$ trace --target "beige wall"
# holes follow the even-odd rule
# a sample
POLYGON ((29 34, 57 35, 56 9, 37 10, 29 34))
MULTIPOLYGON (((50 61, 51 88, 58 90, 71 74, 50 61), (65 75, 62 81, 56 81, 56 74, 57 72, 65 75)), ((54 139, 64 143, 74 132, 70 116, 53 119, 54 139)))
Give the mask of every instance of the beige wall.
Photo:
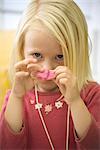
POLYGON ((7 91, 10 87, 10 85, 8 77, 8 72, 7 70, 9 62, 9 58, 10 52, 13 46, 14 37, 15 33, 14 31, 0 31, 0 110, 1 110, 3 102, 4 102, 4 97, 7 91))
POLYGON ((0 69, 3 68, 7 67, 8 65, 10 52, 13 46, 13 43, 14 39, 13 41, 15 33, 14 31, 2 31, 1 29, 0 34, 0 69))

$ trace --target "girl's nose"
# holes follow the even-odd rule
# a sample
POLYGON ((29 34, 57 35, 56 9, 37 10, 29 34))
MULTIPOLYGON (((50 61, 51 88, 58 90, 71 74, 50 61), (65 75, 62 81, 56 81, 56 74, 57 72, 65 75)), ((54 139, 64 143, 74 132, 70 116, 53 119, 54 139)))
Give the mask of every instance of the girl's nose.
POLYGON ((48 61, 44 62, 43 67, 43 69, 48 70, 53 70, 54 68, 54 66, 51 61, 47 62, 48 61))

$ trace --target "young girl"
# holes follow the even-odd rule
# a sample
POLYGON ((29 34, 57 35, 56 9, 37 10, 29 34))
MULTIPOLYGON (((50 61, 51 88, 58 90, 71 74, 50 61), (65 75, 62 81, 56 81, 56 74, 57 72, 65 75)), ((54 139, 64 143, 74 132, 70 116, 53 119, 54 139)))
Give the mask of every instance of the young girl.
POLYGON ((13 51, 12 62, 10 73, 12 81, 12 89, 6 94, 6 100, 0 118, 0 150, 15 149, 20 150, 25 149, 32 150, 30 149, 39 150, 72 150, 76 149, 96 150, 100 150, 100 117, 99 113, 100 105, 100 85, 92 81, 90 68, 89 57, 88 36, 87 25, 83 14, 74 1, 70 0, 31 0, 22 18, 22 20, 18 30, 13 51))

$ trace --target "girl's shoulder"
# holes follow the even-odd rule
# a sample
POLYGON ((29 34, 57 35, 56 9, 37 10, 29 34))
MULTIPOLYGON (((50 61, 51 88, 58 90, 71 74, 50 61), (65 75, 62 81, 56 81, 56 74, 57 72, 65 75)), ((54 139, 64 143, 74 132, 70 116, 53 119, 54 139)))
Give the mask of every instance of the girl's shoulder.
POLYGON ((84 91, 84 90, 88 92, 90 91, 94 92, 92 91, 100 91, 100 84, 94 81, 88 81, 87 84, 86 83, 84 87, 83 85, 82 91, 84 91))
POLYGON ((98 100, 99 99, 100 101, 100 84, 96 82, 91 82, 89 81, 82 89, 80 93, 81 96, 83 100, 87 103, 96 99, 98 100))

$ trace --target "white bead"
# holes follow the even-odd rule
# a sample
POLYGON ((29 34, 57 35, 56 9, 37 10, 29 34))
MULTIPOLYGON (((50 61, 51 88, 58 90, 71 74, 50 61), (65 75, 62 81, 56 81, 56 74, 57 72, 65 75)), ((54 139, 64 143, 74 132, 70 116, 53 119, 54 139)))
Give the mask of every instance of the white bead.
POLYGON ((49 104, 45 106, 45 110, 46 114, 47 114, 52 111, 52 104, 49 104))
POLYGON ((41 109, 42 108, 42 104, 41 103, 37 103, 36 105, 35 103, 35 109, 41 109))
POLYGON ((59 101, 55 102, 55 107, 58 109, 62 107, 63 106, 63 102, 59 101))
POLYGON ((30 99, 30 103, 33 104, 34 104, 34 100, 32 99, 30 99))

